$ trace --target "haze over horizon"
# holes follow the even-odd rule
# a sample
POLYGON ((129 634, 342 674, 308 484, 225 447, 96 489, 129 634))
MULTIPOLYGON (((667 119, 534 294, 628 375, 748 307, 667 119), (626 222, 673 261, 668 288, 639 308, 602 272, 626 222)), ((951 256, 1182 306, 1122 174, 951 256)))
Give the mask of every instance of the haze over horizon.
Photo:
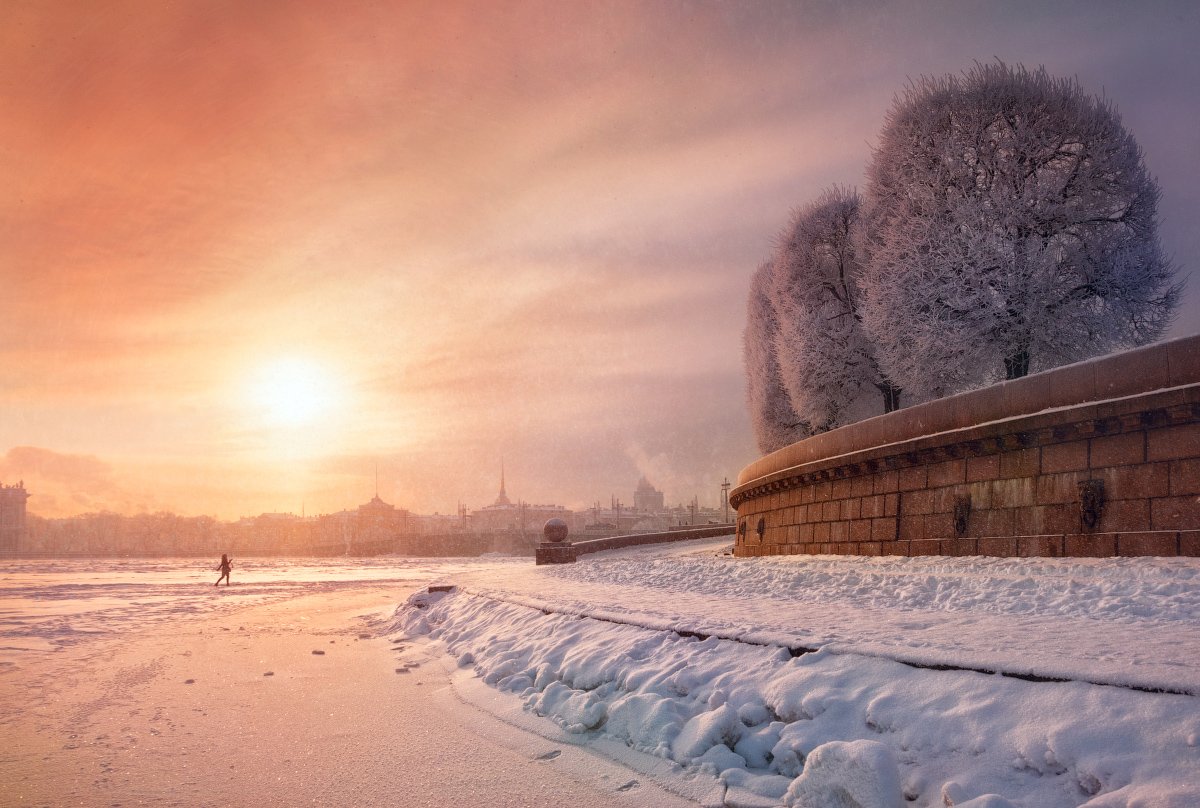
MULTIPOLYGON (((719 484, 757 456, 744 402, 741 338, 748 280, 794 209, 833 184, 858 185, 886 111, 908 77, 959 72, 980 59, 1042 66, 1114 101, 1162 187, 1160 238, 1185 275, 1200 256, 1200 6, 1185 2, 1118 3, 850 2, 346 3, 184 1, 176 3, 8 3, 0 8, 0 164, 9 188, 0 200, 0 482, 25 480, 35 515, 167 510, 229 518, 268 511, 329 512, 362 503, 374 493, 376 462, 383 499, 422 514, 492 503, 503 459, 510 498, 582 508, 613 493, 627 502, 643 473, 674 502, 719 504, 719 484)), ((1191 283, 1170 337, 1200 332, 1200 289, 1191 283)))

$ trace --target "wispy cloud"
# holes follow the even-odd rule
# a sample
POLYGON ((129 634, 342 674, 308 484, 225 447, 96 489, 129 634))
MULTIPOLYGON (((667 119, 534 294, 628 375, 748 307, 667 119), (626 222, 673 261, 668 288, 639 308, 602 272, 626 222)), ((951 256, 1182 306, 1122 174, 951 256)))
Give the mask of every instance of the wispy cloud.
MULTIPOLYGON (((1187 266, 1200 251, 1196 105, 1190 101, 1200 72, 1192 53, 1200 12, 1186 4, 1152 3, 1133 13, 1117 2, 1038 4, 833 2, 504 3, 218 2, 7 5, 0 9, 0 166, 7 188, 0 200, 0 446, 49 446, 103 458, 122 493, 144 484, 167 507, 235 512, 301 499, 329 508, 358 488, 355 457, 389 458, 396 500, 421 511, 491 501, 500 453, 526 498, 582 502, 633 486, 640 471, 652 469, 671 500, 716 499, 716 484, 754 456, 741 398, 740 341, 746 283, 790 210, 832 183, 857 184, 886 107, 907 76, 960 70, 978 57, 1042 63, 1116 99, 1163 181, 1167 247, 1187 266), (336 418, 303 440, 259 424, 243 393, 263 364, 283 355, 305 355, 330 368, 344 400, 336 418)), ((1200 308, 1190 297, 1178 329, 1200 328, 1200 308)), ((153 502, 138 491, 120 495, 134 507, 153 502)))

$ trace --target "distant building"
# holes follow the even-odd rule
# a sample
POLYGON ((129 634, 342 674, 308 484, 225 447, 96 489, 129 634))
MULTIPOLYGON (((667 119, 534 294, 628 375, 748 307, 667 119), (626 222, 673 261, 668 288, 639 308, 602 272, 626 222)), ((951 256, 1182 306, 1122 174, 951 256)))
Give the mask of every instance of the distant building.
POLYGON ((640 479, 634 494, 634 510, 640 513, 646 513, 657 514, 664 511, 664 493, 655 488, 644 475, 640 479))
POLYGON ((542 529, 546 521, 551 518, 560 518, 570 523, 573 513, 560 505, 531 504, 523 502, 512 503, 506 492, 504 471, 502 466, 499 493, 494 503, 472 512, 470 516, 471 528, 473 532, 487 534, 508 533, 526 537, 540 538, 542 529))
POLYGON ((26 511, 26 503, 30 495, 25 489, 22 481, 14 485, 5 485, 0 482, 0 551, 16 551, 22 547, 27 532, 26 511))

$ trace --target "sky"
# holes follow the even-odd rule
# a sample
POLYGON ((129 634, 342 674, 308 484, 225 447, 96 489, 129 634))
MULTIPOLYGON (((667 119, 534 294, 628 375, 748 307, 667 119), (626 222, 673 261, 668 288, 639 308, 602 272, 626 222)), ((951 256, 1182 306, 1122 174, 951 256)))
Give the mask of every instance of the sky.
MULTIPOLYGON (((860 186, 885 112, 910 77, 960 72, 977 60, 1041 65, 1113 100, 1162 186, 1160 238, 1185 275, 1200 257, 1200 5, 1190 2, 595 2, 221 2, 14 2, 0 6, 0 482, 25 481, 34 514, 166 511, 231 519, 266 511, 331 512, 367 501, 377 491, 387 501, 422 514, 480 508, 496 499, 502 463, 510 499, 582 508, 617 497, 628 504, 643 473, 674 503, 719 504, 721 484, 757 456, 745 404, 741 338, 749 280, 793 210, 833 184, 860 186)), ((1200 288, 1191 284, 1169 337, 1200 332, 1200 288)))

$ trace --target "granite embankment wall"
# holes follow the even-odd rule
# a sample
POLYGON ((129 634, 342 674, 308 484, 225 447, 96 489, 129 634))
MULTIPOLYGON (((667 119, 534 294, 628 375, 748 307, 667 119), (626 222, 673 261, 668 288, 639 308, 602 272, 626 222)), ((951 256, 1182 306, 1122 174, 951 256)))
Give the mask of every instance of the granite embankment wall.
POLYGON ((736 556, 799 554, 1055 556, 1200 555, 1200 339, 1199 335, 1095 359, 890 413, 808 438, 762 458, 742 470, 729 499, 738 512, 736 556))

